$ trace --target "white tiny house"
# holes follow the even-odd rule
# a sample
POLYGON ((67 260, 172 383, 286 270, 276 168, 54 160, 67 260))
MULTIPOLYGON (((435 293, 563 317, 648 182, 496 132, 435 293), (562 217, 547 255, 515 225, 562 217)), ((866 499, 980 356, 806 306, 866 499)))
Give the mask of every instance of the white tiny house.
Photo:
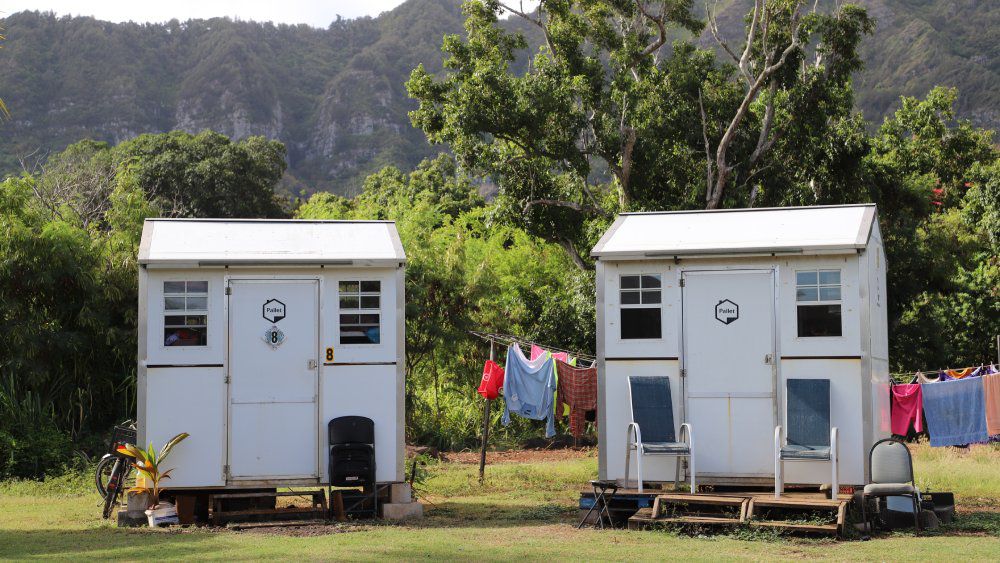
POLYGON ((171 453, 171 489, 203 489, 323 485, 329 483, 327 422, 340 416, 357 415, 374 420, 377 482, 403 481, 404 433, 404 274, 406 258, 393 222, 381 221, 233 220, 152 219, 145 221, 139 253, 137 425, 137 442, 159 447, 180 431, 191 435, 171 453))
MULTIPOLYGON (((667 376, 675 428, 690 423, 698 484, 767 485, 775 481, 775 428, 801 432, 802 418, 817 409, 826 409, 828 426, 838 428, 839 484, 860 485, 866 483, 868 450, 876 441, 889 435, 888 356, 886 309, 886 262, 874 204, 709 211, 636 213, 621 214, 591 252, 596 259, 599 450, 600 479, 625 479, 626 428, 632 420, 629 377, 667 376), (809 398, 810 389, 822 389, 826 396, 809 398), (829 381, 811 387, 810 380, 829 381)), ((784 466, 784 483, 809 485, 831 483, 831 463, 807 460, 784 466)), ((645 482, 675 481, 675 458, 649 456, 644 459, 645 482)))

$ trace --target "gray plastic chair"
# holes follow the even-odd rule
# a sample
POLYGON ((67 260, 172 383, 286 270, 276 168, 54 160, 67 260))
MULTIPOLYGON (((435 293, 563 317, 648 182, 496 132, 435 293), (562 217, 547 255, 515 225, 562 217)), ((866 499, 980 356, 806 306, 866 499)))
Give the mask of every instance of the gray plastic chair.
POLYGON ((691 427, 689 423, 680 424, 680 441, 675 435, 671 392, 669 378, 665 376, 629 376, 629 386, 632 420, 627 426, 624 486, 628 485, 631 452, 636 451, 637 478, 639 492, 643 492, 642 459, 644 455, 676 456, 675 489, 679 486, 681 471, 681 458, 687 458, 690 472, 690 489, 692 493, 696 492, 696 482, 691 427))
POLYGON ((785 410, 786 422, 788 426, 787 437, 783 432, 783 426, 776 426, 774 434, 775 487, 775 498, 779 498, 783 492, 784 482, 783 470, 785 461, 827 461, 831 463, 832 480, 831 485, 832 493, 831 498, 836 499, 839 491, 838 468, 838 428, 831 425, 831 388, 829 379, 786 379, 785 410))
POLYGON ((869 464, 871 476, 871 482, 864 487, 862 500, 863 518, 864 522, 868 524, 867 505, 869 498, 878 498, 892 496, 901 496, 911 498, 913 504, 914 524, 916 530, 920 530, 919 517, 919 492, 915 484, 911 455, 906 444, 888 437, 875 443, 869 453, 869 464))

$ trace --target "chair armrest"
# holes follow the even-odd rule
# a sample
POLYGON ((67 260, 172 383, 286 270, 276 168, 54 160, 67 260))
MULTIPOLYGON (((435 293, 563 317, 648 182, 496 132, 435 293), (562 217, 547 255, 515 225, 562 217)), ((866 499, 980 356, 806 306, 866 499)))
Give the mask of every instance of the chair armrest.
POLYGON ((681 423, 679 431, 679 440, 687 443, 689 448, 693 450, 693 439, 691 427, 690 423, 681 423))
POLYGON ((831 458, 836 459, 839 455, 839 451, 838 436, 839 432, 837 427, 832 427, 831 430, 830 440, 831 450, 831 458))
POLYGON ((628 444, 633 444, 637 446, 641 446, 642 442, 640 429, 638 423, 634 422, 630 422, 627 427, 626 442, 628 444), (630 437, 634 436, 634 441, 630 441, 630 437))
POLYGON ((776 460, 780 455, 781 447, 783 439, 783 427, 779 425, 775 427, 774 436, 774 455, 776 460))

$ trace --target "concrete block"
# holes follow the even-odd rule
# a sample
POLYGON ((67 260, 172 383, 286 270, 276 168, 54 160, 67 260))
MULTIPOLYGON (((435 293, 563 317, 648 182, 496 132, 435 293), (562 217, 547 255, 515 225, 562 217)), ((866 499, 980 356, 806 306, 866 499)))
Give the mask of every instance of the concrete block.
POLYGON ((382 509, 383 519, 388 520, 392 520, 419 519, 423 517, 423 505, 417 502, 410 502, 408 503, 386 503, 382 505, 382 509))
POLYGON ((412 490, 409 483, 395 483, 391 485, 390 492, 390 502, 395 503, 409 503, 413 501, 412 490))
POLYGON ((146 519, 145 510, 151 505, 151 494, 147 492, 139 493, 131 492, 127 492, 127 511, 130 518, 142 519, 146 519))

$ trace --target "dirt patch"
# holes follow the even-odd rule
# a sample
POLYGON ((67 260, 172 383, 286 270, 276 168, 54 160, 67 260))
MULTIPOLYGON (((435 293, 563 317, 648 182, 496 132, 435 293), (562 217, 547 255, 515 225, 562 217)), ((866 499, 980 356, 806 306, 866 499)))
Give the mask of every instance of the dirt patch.
MULTIPOLYGON (((560 449, 528 449, 487 452, 487 464, 504 463, 525 463, 555 461, 561 461, 591 457, 597 453, 593 448, 564 448, 560 449)), ((480 452, 467 451, 469 452, 443 452, 440 457, 449 462, 468 464, 478 464, 480 460, 480 452)))
POLYGON ((248 534, 274 536, 299 537, 313 537, 344 533, 367 531, 382 524, 375 525, 364 523, 325 523, 321 522, 311 523, 287 523, 241 524, 226 528, 209 528, 213 531, 228 532, 240 534, 248 534))

